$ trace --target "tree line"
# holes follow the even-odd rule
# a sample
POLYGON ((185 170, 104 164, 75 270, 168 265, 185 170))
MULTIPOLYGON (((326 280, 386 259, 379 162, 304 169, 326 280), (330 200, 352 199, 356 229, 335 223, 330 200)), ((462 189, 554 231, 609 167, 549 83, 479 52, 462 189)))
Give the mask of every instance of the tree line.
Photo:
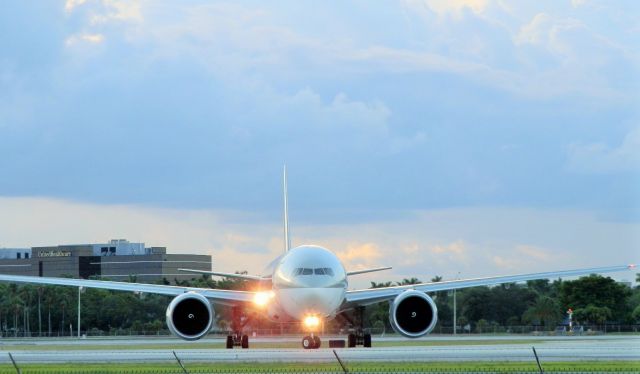
MULTIPOLYGON (((490 327, 529 326, 550 330, 565 321, 567 308, 573 309, 573 323, 590 325, 619 324, 631 325, 640 323, 640 287, 631 288, 608 277, 591 275, 574 280, 543 280, 529 281, 524 284, 509 283, 490 287, 475 287, 456 291, 457 317, 457 326, 475 331, 490 327)), ((78 287, 23 285, 0 283, 0 331, 3 336, 65 336, 77 334, 77 317, 78 287)), ((90 335, 138 333, 156 333, 165 331, 165 310, 172 297, 162 295, 93 289, 85 289, 81 295, 81 331, 90 335)), ((240 279, 224 278, 217 280, 199 276, 189 281, 176 281, 181 286, 243 290, 255 289, 256 283, 240 279)), ((453 326, 453 291, 441 291, 430 294, 438 306, 439 326, 453 326)), ((369 327, 390 331, 388 303, 382 303, 365 308, 365 324, 369 327)), ((246 312, 251 317, 250 328, 255 330, 268 329, 285 332, 282 325, 268 321, 260 311, 248 308, 246 312)), ((216 306, 218 330, 225 330, 230 324, 230 309, 216 306)), ((370 283, 373 288, 420 283, 420 279, 412 278, 397 282, 370 283)), ((338 318, 328 323, 328 328, 337 330, 344 327, 346 320, 338 318)), ((442 277, 435 277, 431 281, 435 282, 442 281, 442 277)), ((169 284, 166 278, 162 283, 169 284)), ((290 325, 286 331, 292 331, 290 325)))
MULTIPOLYGON (((541 329, 550 330, 566 322, 568 308, 573 310, 573 324, 594 325, 615 324, 632 325, 640 323, 640 287, 631 288, 610 278, 597 275, 591 275, 570 281, 559 280, 535 280, 524 283, 508 283, 490 287, 476 287, 458 290, 455 294, 457 307, 457 327, 472 329, 479 327, 501 327, 505 329, 511 326, 534 326, 541 329)), ((443 291, 431 294, 438 308, 439 325, 453 327, 453 291, 443 291)), ((388 321, 388 306, 379 304, 369 311, 369 321, 372 326, 383 327, 390 327, 388 321)), ((412 278, 395 283, 371 283, 371 288, 420 283, 419 279, 412 278)), ((436 282, 441 281, 442 277, 436 277, 430 280, 436 282)))

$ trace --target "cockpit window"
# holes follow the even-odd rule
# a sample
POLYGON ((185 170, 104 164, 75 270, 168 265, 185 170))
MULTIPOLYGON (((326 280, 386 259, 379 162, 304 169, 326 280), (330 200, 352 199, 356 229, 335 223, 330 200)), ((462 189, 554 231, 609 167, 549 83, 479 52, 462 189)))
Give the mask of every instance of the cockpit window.
POLYGON ((314 268, 316 269, 308 268, 296 268, 293 272, 293 276, 308 275, 323 275, 334 276, 334 271, 330 268, 314 268))

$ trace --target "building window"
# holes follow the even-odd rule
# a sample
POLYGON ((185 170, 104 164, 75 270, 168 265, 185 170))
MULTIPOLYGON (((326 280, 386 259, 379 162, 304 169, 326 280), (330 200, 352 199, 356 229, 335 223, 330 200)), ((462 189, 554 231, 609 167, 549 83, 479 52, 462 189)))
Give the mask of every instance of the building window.
POLYGON ((17 254, 17 259, 21 259, 21 254, 19 251, 17 254))
POLYGON ((29 253, 27 252, 25 252, 25 259, 29 259, 29 253))

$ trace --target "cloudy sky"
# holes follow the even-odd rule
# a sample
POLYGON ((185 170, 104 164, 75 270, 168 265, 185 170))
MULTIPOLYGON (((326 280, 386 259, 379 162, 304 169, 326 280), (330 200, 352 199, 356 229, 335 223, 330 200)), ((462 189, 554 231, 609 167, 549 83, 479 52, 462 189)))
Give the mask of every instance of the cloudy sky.
POLYGON ((640 258, 640 9, 634 1, 506 1, 476 0, 267 2, 68 0, 11 2, 0 13, 0 247, 23 247, 64 243, 98 242, 122 237, 179 252, 212 254, 216 270, 260 272, 263 263, 282 251, 281 212, 282 167, 286 163, 289 171, 290 213, 293 244, 318 243, 336 251, 349 268, 392 264, 391 273, 361 276, 360 282, 416 276, 424 280, 440 274, 446 278, 463 277, 639 262, 640 258))

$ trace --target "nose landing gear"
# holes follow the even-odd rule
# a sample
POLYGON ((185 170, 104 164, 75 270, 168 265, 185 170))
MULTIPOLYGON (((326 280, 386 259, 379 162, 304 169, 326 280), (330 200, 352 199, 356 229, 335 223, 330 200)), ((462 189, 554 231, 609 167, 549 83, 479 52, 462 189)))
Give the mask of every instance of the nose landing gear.
POLYGON ((302 345, 304 349, 316 349, 320 348, 321 344, 321 340, 320 339, 317 335, 312 334, 310 335, 304 336, 302 340, 302 345))

